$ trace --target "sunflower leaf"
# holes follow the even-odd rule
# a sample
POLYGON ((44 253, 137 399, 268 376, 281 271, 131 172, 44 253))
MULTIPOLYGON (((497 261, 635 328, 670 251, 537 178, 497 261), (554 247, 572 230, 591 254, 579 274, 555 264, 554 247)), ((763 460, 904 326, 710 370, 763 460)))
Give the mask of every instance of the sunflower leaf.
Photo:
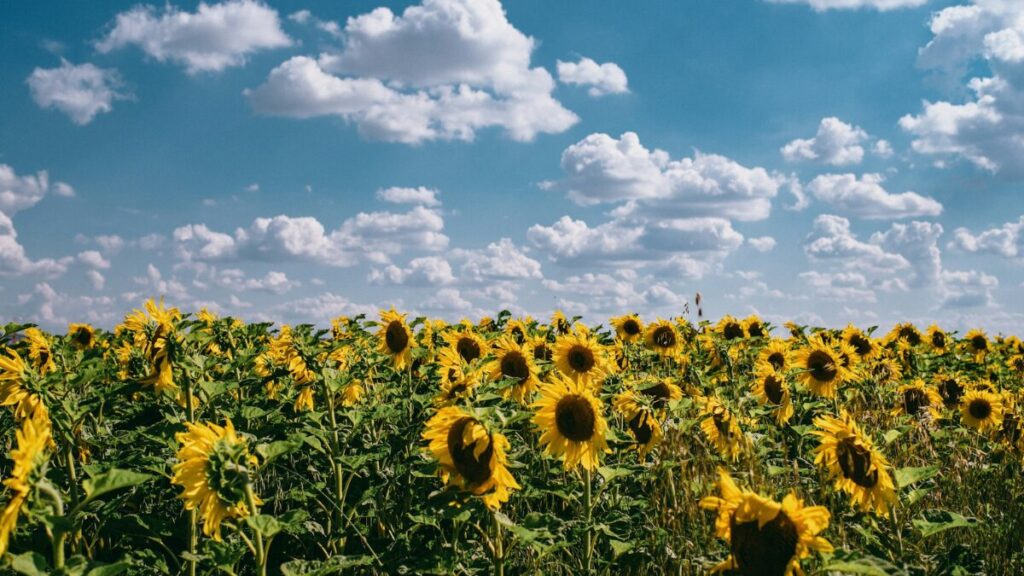
POLYGON ((83 505, 94 500, 103 495, 114 491, 143 484, 154 478, 154 476, 129 470, 115 468, 85 480, 82 482, 86 495, 83 505))
POLYGON ((18 573, 28 576, 48 576, 49 570, 45 558, 37 552, 26 552, 21 554, 14 556, 10 567, 18 573))
POLYGON ((925 518, 914 519, 913 523, 922 533, 922 537, 928 537, 953 528, 975 528, 978 524, 977 518, 968 518, 954 512, 943 510, 929 510, 924 513, 925 518))
POLYGON ((918 482, 929 479, 937 475, 940 469, 938 465, 921 467, 906 467, 896 470, 895 477, 898 486, 902 487, 906 487, 918 482))

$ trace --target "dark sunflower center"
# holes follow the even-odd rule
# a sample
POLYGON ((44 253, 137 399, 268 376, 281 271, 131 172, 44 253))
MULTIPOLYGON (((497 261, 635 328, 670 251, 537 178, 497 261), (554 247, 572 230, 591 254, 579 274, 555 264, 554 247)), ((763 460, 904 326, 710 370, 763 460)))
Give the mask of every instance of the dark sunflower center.
POLYGON ((48 349, 41 349, 39 353, 39 360, 40 366, 44 366, 47 364, 50 357, 50 353, 48 349))
POLYGON ((932 345, 936 348, 944 348, 946 345, 946 337, 944 333, 940 332, 936 332, 932 334, 932 345))
POLYGON ((530 376, 529 368, 526 359, 520 352, 514 350, 506 353, 502 358, 500 364, 501 372, 504 377, 512 378, 520 381, 528 379, 530 376))
POLYGON ((911 388, 903 391, 903 404, 905 412, 911 415, 915 415, 930 404, 926 392, 919 388, 911 388))
POLYGON ((1024 356, 1016 357, 1012 362, 1012 367, 1014 371, 1020 372, 1024 372, 1024 356))
POLYGON ((533 354, 535 360, 546 361, 550 361, 552 356, 551 349, 544 343, 539 343, 533 347, 533 354))
POLYGON ((720 435, 726 438, 732 438, 732 429, 730 425, 730 417, 723 408, 717 408, 714 412, 712 418, 714 424, 720 435))
POLYGON ((515 326, 511 329, 511 333, 516 343, 521 344, 525 341, 525 334, 520 326, 515 326))
POLYGON ((837 445, 837 460, 844 477, 852 481, 859 486, 866 488, 872 488, 878 483, 878 469, 871 470, 871 452, 865 447, 860 445, 852 438, 846 438, 837 445))
POLYGON ((622 326, 624 333, 630 336, 634 336, 640 333, 640 325, 636 320, 632 319, 627 319, 622 326))
POLYGON ((659 383, 644 389, 641 392, 650 398, 652 406, 656 408, 662 408, 671 398, 671 392, 667 384, 660 382, 659 383))
POLYGON ((949 378, 940 382, 938 390, 946 407, 951 408, 959 404, 959 401, 963 393, 963 388, 955 379, 949 378))
POLYGON ((784 395, 783 384, 781 380, 775 375, 767 375, 764 380, 764 391, 765 395, 771 403, 777 405, 781 403, 784 395))
POLYGON ((987 341, 985 337, 979 335, 972 337, 971 342, 972 347, 976 350, 987 350, 987 341))
POLYGON ((786 574, 790 562, 796 553, 799 536, 798 528, 785 513, 780 511, 774 519, 759 527, 757 520, 741 523, 731 522, 731 551, 741 574, 757 576, 781 576, 786 574))
POLYGON ((476 422, 473 418, 463 417, 450 428, 447 437, 448 450, 457 472, 471 484, 480 484, 486 481, 492 474, 490 463, 493 453, 493 443, 491 437, 487 438, 487 447, 480 453, 479 458, 474 455, 476 444, 465 444, 464 439, 465 428, 476 422))
POLYGON ((856 351, 858 355, 863 356, 871 353, 872 349, 871 343, 869 339, 860 334, 855 334, 849 338, 849 343, 856 351))
POLYGON ((664 348, 668 348, 673 347, 676 343, 676 335, 673 329, 668 326, 659 326, 654 332, 652 336, 652 340, 657 347, 664 348))
POLYGON ((749 325, 747 331, 750 337, 760 337, 764 336, 764 331, 763 327, 760 323, 754 322, 749 325))
POLYGON ((1022 435, 1022 430, 1020 424, 1020 420, 1016 414, 1010 414, 1004 417, 1001 433, 1008 441, 1015 444, 1019 441, 1022 435))
POLYGON ((646 444, 650 442, 653 436, 653 430, 650 424, 650 416, 643 411, 641 411, 627 423, 637 442, 641 444, 646 444))
POLYGON ((992 414, 992 407, 989 401, 983 398, 976 398, 969 403, 968 410, 971 416, 979 420, 985 420, 992 414))
POLYGON ((479 344, 475 339, 467 336, 462 336, 457 342, 456 349, 465 362, 471 362, 481 356, 481 350, 479 344))
POLYGON ((409 339, 408 334, 400 321, 394 320, 388 324, 385 333, 385 343, 388 349, 391 353, 396 354, 403 352, 408 345, 409 339))
POLYGON ((83 329, 79 329, 73 334, 72 339, 74 343, 81 347, 87 347, 91 344, 92 336, 88 330, 83 329))
POLYGON ((838 373, 832 356, 826 352, 819 350, 815 350, 808 356, 807 367, 814 379, 820 382, 829 382, 835 379, 838 373))
POLYGON ((569 350, 567 356, 568 362, 571 368, 577 372, 588 372, 595 364, 594 352, 587 347, 582 345, 574 345, 569 350))
POLYGON ((742 326, 740 324, 733 322, 729 322, 724 326, 723 331, 723 335, 727 340, 731 340, 739 338, 742 338, 744 334, 742 326))
POLYGON ((785 366, 785 355, 781 352, 774 352, 768 356, 767 361, 777 370, 782 370, 785 366))
POLYGON ((921 339, 920 333, 912 326, 907 326, 900 329, 899 333, 899 337, 906 340, 910 344, 914 346, 920 343, 921 339))
POLYGON ((568 395, 559 400, 555 410, 556 422, 557 427, 562 436, 572 441, 583 442, 591 440, 594 435, 596 426, 596 416, 592 405, 587 399, 579 395, 568 395))

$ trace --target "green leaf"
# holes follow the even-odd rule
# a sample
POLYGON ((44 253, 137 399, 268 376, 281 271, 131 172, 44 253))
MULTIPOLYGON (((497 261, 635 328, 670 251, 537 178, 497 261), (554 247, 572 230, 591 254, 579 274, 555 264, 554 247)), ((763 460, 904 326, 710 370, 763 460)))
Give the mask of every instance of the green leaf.
POLYGON ((86 576, 114 576, 123 572, 129 568, 131 565, 127 562, 122 561, 116 563, 100 565, 96 565, 86 573, 86 576))
POLYGON ((83 487, 86 494, 86 498, 83 504, 92 501, 105 494, 118 490, 139 485, 151 480, 154 476, 127 470, 115 468, 83 481, 83 487))
POLYGON ((274 460, 280 457, 295 451, 301 444, 297 442, 289 440, 281 440, 266 444, 260 444, 255 447, 255 450, 263 460, 263 466, 274 460))
POLYGON ((937 475, 941 467, 937 465, 922 467, 906 467, 896 470, 895 475, 897 485, 902 488, 921 481, 929 479, 937 475))
POLYGON ((613 559, 616 559, 623 554, 627 553, 634 548, 634 543, 624 542, 617 540, 611 539, 609 542, 613 550, 613 559))
POLYGON ((953 512, 942 510, 931 510, 924 513, 927 518, 913 519, 914 526, 921 530, 923 537, 928 537, 953 528, 973 528, 977 526, 978 522, 977 518, 968 518, 953 512))
POLYGON ((621 467, 615 467, 601 466, 597 470, 605 480, 609 482, 617 478, 630 475, 631 471, 629 469, 621 467))
POLYGON ((269 515, 260 514, 260 515, 246 517, 245 521, 253 530, 267 538, 272 537, 281 531, 282 527, 281 523, 274 517, 269 515))
POLYGON ((883 434, 883 438, 886 445, 890 444, 901 436, 903 432, 897 429, 892 429, 887 431, 883 434))
POLYGON ((13 557, 11 568, 18 573, 28 576, 48 576, 49 570, 45 558, 37 552, 26 552, 13 557))

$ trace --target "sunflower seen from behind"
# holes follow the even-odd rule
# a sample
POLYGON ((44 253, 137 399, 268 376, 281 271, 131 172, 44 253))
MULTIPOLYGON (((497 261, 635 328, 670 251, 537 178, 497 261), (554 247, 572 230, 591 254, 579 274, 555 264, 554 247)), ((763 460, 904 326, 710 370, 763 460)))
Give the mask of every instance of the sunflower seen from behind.
POLYGON ((47 418, 30 418, 22 421, 21 426, 15 433, 15 446, 9 454, 13 463, 10 477, 3 481, 9 499, 0 515, 0 557, 4 556, 8 549, 10 537, 16 528, 19 515, 31 492, 33 483, 31 476, 44 456, 45 452, 51 441, 51 425, 47 418))
POLYGON ((41 396, 29 387, 29 382, 36 378, 28 364, 14 349, 0 350, 0 406, 11 408, 14 412, 15 420, 19 422, 29 418, 48 418, 48 413, 41 396))
POLYGON ((565 471, 573 470, 580 466, 589 471, 595 470, 599 465, 603 454, 610 451, 605 438, 607 426, 600 400, 593 394, 591 384, 585 379, 573 379, 559 373, 553 373, 550 382, 541 387, 539 398, 533 403, 534 415, 532 420, 541 433, 540 442, 547 455, 563 460, 565 471))
POLYGON ((839 417, 821 416, 814 420, 815 429, 810 432, 820 438, 820 444, 814 451, 816 464, 826 469, 833 480, 835 488, 850 495, 853 506, 864 512, 873 512, 883 517, 897 500, 889 463, 883 454, 875 448, 870 437, 863 433, 850 415, 843 411, 839 417))

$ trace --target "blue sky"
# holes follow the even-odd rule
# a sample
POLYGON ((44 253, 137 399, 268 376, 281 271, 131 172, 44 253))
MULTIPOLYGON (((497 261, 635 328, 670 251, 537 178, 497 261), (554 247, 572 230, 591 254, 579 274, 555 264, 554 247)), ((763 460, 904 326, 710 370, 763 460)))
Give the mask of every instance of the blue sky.
POLYGON ((5 4, 3 8, 0 149, 0 317, 58 327, 81 319, 108 327, 150 295, 190 310, 205 306, 250 320, 317 322, 387 306, 454 319, 509 310, 546 317, 556 307, 597 321, 628 310, 650 317, 676 315, 700 290, 707 316, 760 314, 774 320, 888 325, 899 320, 1016 332, 1023 315, 1024 202, 1020 195, 1024 149, 1024 5, 1008 0, 751 0, 624 3, 446 0, 411 2, 229 2, 5 4))

